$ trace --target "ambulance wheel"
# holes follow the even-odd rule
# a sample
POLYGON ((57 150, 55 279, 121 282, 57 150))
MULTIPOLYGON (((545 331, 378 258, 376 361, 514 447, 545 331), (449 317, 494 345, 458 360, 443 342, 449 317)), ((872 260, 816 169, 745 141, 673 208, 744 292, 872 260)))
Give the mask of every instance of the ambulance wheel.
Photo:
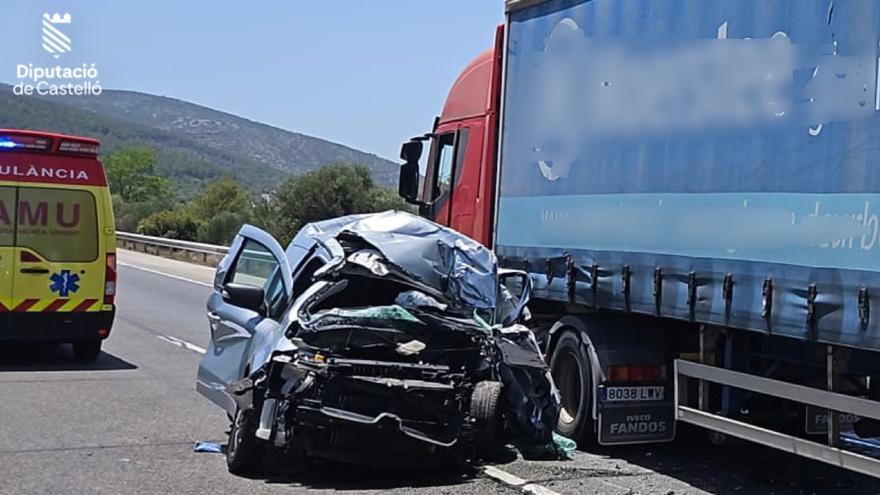
POLYGON ((82 340, 73 342, 73 351, 76 359, 82 361, 93 361, 97 359, 101 351, 102 340, 82 340))
POLYGON ((580 441, 586 440, 586 435, 592 433, 591 401, 592 397, 591 370, 590 360, 579 338, 574 332, 569 331, 561 335, 553 351, 550 361, 551 374, 561 395, 562 405, 556 431, 562 435, 580 441))

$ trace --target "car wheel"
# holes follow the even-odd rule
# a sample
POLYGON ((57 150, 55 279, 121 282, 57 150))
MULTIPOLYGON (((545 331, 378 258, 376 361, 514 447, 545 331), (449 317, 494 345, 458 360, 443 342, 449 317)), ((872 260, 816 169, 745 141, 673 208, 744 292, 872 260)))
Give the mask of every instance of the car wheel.
POLYGON ((258 425, 257 415, 253 409, 236 409, 229 432, 226 453, 227 466, 231 473, 239 475, 246 475, 258 473, 261 469, 265 447, 255 436, 258 425))
POLYGON ((102 340, 82 340, 73 342, 73 351, 76 359, 82 361, 95 361, 101 352, 102 340))
POLYGON ((550 362, 551 374, 561 396, 562 405, 557 426, 557 432, 564 436, 577 440, 584 440, 585 435, 592 432, 591 401, 592 390, 591 367, 590 361, 580 340, 574 332, 565 332, 559 339, 553 351, 550 362))
POLYGON ((495 381, 481 381, 476 384, 471 396, 470 415, 476 421, 477 431, 477 449, 480 456, 485 458, 495 453, 501 446, 503 425, 500 410, 500 399, 502 388, 502 383, 495 381))

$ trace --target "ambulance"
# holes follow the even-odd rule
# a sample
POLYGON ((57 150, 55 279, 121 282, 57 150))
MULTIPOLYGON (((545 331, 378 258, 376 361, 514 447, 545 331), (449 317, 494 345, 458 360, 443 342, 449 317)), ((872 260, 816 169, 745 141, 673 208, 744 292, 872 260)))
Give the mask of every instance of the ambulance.
POLYGON ((115 313, 116 276, 115 230, 111 199, 103 166, 98 157, 100 143, 93 139, 37 131, 0 129, 0 341, 20 340, 72 343, 76 359, 93 360, 98 357, 103 340, 109 336, 115 313))

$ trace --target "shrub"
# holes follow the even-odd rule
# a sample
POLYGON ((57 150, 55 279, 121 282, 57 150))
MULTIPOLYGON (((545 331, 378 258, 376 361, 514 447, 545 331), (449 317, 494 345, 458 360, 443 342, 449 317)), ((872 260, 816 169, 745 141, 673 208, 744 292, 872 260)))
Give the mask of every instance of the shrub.
POLYGON ((243 214, 227 211, 223 211, 201 224, 199 231, 198 238, 200 242, 223 245, 229 245, 241 227, 247 220, 243 214))
POLYGON ((137 229, 138 233, 172 239, 189 240, 193 240, 197 238, 201 224, 192 213, 185 210, 165 210, 150 215, 139 222, 137 229))

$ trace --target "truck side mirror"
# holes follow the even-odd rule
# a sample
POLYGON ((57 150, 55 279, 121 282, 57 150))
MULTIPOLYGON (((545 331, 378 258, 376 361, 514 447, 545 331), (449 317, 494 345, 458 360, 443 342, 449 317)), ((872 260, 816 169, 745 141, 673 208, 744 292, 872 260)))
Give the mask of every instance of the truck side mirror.
POLYGON ((406 162, 400 166, 399 187, 399 195, 409 203, 418 204, 419 176, 419 161, 421 157, 423 149, 423 143, 420 141, 413 140, 403 144, 401 149, 400 158, 406 162))

